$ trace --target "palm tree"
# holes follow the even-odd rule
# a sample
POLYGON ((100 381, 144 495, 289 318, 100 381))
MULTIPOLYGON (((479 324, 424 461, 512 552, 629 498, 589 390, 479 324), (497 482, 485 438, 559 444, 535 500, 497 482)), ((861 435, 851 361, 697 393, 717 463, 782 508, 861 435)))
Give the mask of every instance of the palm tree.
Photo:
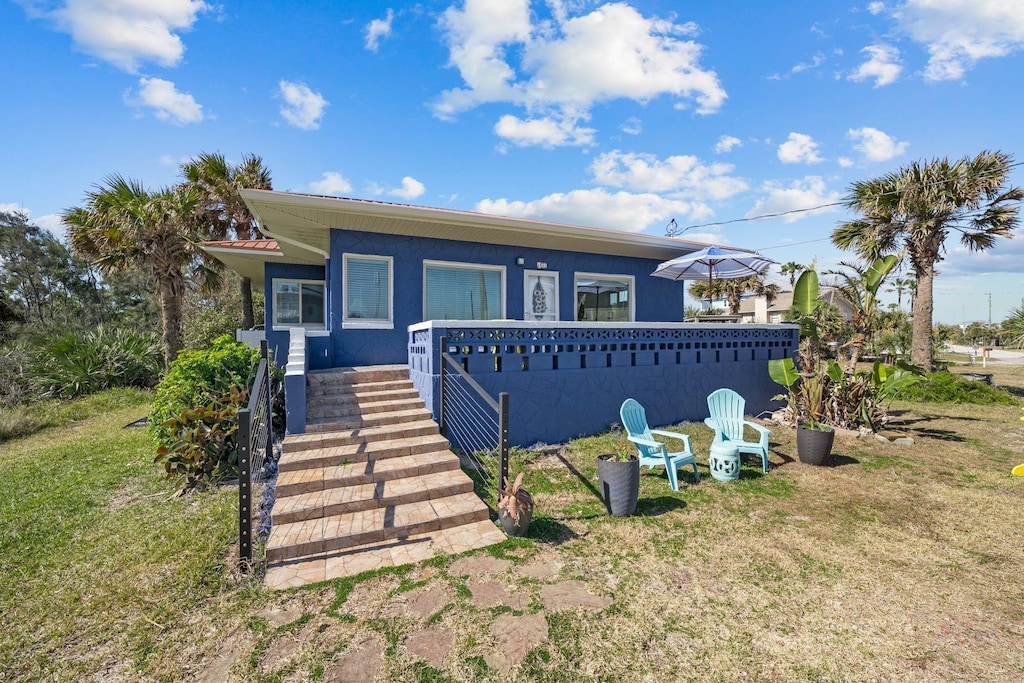
POLYGON ((78 254, 90 259, 106 276, 142 267, 154 274, 160 304, 164 360, 169 366, 181 348, 181 310, 184 293, 191 275, 204 286, 214 285, 217 278, 199 244, 201 237, 201 200, 193 189, 184 185, 152 192, 147 191, 139 181, 112 175, 86 195, 85 206, 65 210, 62 215, 72 247, 78 254))
POLYGON ((914 288, 914 273, 909 273, 904 277, 897 277, 892 282, 892 286, 885 291, 897 293, 897 308, 902 309, 902 296, 904 292, 912 293, 914 288))
POLYGON ((1007 153, 983 151, 975 157, 967 157, 953 162, 943 159, 913 163, 885 176, 852 184, 845 200, 847 207, 861 214, 860 218, 839 224, 832 233, 832 243, 841 248, 854 250, 870 261, 887 254, 906 254, 916 274, 911 360, 930 372, 932 364, 933 279, 936 265, 943 257, 945 240, 951 231, 960 233, 960 242, 973 252, 993 247, 997 237, 1009 237, 1018 223, 1018 204, 1024 194, 1019 187, 1004 187, 1013 159, 1007 153))
MULTIPOLYGON (((203 153, 182 165, 181 172, 187 183, 197 191, 202 200, 204 214, 209 226, 210 236, 215 239, 231 238, 244 240, 260 238, 254 218, 239 193, 239 189, 272 189, 271 175, 260 157, 255 155, 243 155, 241 163, 232 166, 221 153, 203 153)), ((242 306, 242 324, 245 329, 252 328, 255 323, 251 279, 243 276, 240 283, 242 306)))
POLYGON ((845 345, 849 350, 849 357, 846 372, 852 374, 856 371, 856 365, 863 349, 875 332, 878 312, 877 294, 886 278, 897 263, 898 256, 890 255, 864 266, 843 262, 839 264, 845 270, 827 271, 831 275, 837 276, 838 280, 832 287, 850 302, 852 310, 851 324, 853 332, 852 339, 845 345))
POLYGON ((798 274, 806 270, 806 266, 793 261, 791 261, 784 264, 779 268, 782 275, 789 275, 789 279, 791 287, 795 287, 795 281, 798 274))
POLYGON ((730 314, 735 315, 739 313, 742 297, 747 294, 766 297, 770 305, 779 294, 779 287, 773 283, 767 283, 764 279, 767 269, 761 273, 742 278, 732 279, 716 279, 709 282, 705 280, 697 280, 689 287, 689 293, 697 299, 715 299, 722 298, 726 300, 730 314))

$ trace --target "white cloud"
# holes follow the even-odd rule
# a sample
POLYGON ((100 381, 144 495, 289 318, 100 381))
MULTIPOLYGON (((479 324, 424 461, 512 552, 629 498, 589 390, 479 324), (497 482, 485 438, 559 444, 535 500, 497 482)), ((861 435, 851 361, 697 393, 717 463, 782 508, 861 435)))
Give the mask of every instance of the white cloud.
POLYGON ((13 213, 23 213, 27 218, 29 223, 34 224, 43 229, 48 231, 55 237, 62 240, 66 237, 66 227, 63 223, 60 214, 49 214, 33 218, 31 216, 31 211, 15 202, 16 203, 0 203, 0 212, 13 213))
POLYGON ((31 0, 20 0, 31 16, 43 18, 53 23, 58 30, 70 34, 77 48, 133 74, 143 62, 152 62, 165 67, 176 66, 181 60, 185 49, 180 34, 189 30, 195 23, 199 14, 210 10, 211 6, 201 0, 162 0, 147 2, 136 0, 69 0, 45 3, 31 0))
POLYGON ((637 117, 630 117, 619 127, 623 132, 629 135, 639 135, 643 130, 642 121, 637 117))
POLYGON ((389 8, 384 19, 375 19, 369 22, 364 30, 365 36, 365 48, 373 52, 377 52, 380 38, 390 36, 392 29, 392 23, 394 15, 393 9, 389 8))
POLYGON ((821 52, 817 52, 812 58, 810 62, 799 63, 791 68, 791 73, 799 73, 808 70, 813 70, 822 64, 825 60, 825 55, 821 52))
POLYGON ((549 117, 535 118, 524 120, 512 115, 503 115, 494 126, 495 133, 500 137, 509 141, 518 146, 538 146, 549 148, 566 145, 593 145, 595 129, 580 127, 575 119, 564 119, 558 120, 549 117))
POLYGON ((867 54, 869 59, 848 76, 849 80, 858 82, 874 77, 876 88, 891 84, 895 82, 902 70, 902 66, 899 62, 899 51, 894 47, 883 44, 865 46, 860 52, 867 54))
POLYGON ((791 132, 787 140, 778 147, 777 154, 779 159, 784 163, 805 163, 812 164, 824 161, 818 152, 818 144, 811 136, 801 133, 791 132))
POLYGON ((899 25, 913 40, 926 46, 930 56, 925 73, 926 80, 935 81, 960 79, 979 59, 1007 56, 1024 48, 1024 16, 1019 3, 1006 0, 909 0, 893 12, 899 25))
MULTIPOLYGON (((839 202, 841 196, 835 191, 828 191, 824 180, 819 176, 807 176, 803 179, 791 182, 788 186, 776 181, 769 181, 763 184, 761 189, 765 194, 746 215, 747 218, 796 210, 808 209, 826 204, 839 202)), ((783 222, 791 223, 809 216, 829 212, 835 212, 839 207, 831 206, 815 210, 790 214, 782 217, 783 222)))
POLYGON ((854 166, 854 161, 848 157, 840 156, 836 160, 840 167, 844 168, 848 168, 854 166))
POLYGON ((291 82, 282 79, 279 83, 279 96, 283 99, 285 104, 280 109, 281 116, 292 126, 305 130, 315 130, 319 128, 321 119, 329 102, 319 93, 313 91, 304 84, 291 82))
MULTIPOLYGON (((606 4, 584 15, 569 17, 569 10, 578 7, 578 3, 553 3, 555 19, 534 25, 531 21, 529 0, 466 0, 463 8, 449 7, 441 20, 449 50, 449 64, 457 68, 465 86, 444 91, 432 105, 435 115, 446 120, 484 103, 502 102, 524 107, 531 118, 564 121, 586 120, 593 104, 622 98, 645 102, 665 94, 694 103, 698 113, 705 114, 718 110, 727 96, 715 73, 700 66, 702 46, 685 38, 695 33, 696 26, 643 16, 631 6, 621 3, 606 4)), ((570 137, 562 144, 578 144, 570 137)))
POLYGON ((205 118, 202 105, 198 104, 191 94, 179 92, 173 82, 157 78, 148 78, 144 77, 139 79, 139 88, 136 94, 129 93, 126 97, 126 101, 131 105, 149 107, 157 119, 178 125, 183 125, 201 122, 205 118))
POLYGON ((867 8, 868 12, 873 15, 877 15, 884 12, 886 8, 883 2, 875 1, 868 3, 867 8))
POLYGON ((723 200, 748 189, 746 182, 729 174, 735 168, 730 164, 718 163, 706 164, 693 156, 672 156, 662 160, 650 154, 626 153, 617 150, 599 155, 589 167, 596 183, 641 192, 672 193, 681 198, 723 200))
POLYGON ((705 219, 713 213, 705 204, 669 199, 652 193, 635 194, 623 191, 612 194, 599 188, 591 190, 576 190, 566 193, 555 193, 534 201, 527 202, 502 199, 481 201, 475 207, 477 211, 490 214, 590 226, 603 227, 631 232, 640 232, 650 228, 662 229, 671 218, 687 217, 696 220, 705 219))
POLYGON ((318 194, 327 195, 344 195, 352 192, 352 184, 338 172, 330 171, 322 174, 321 179, 310 183, 309 186, 312 191, 318 194))
POLYGON ((402 179, 400 187, 388 191, 388 194, 394 196, 407 200, 412 200, 422 195, 425 191, 425 187, 421 182, 410 176, 406 176, 402 179))
POLYGON ((714 152, 717 154, 729 153, 736 147, 742 146, 742 142, 739 138, 729 135, 722 135, 719 139, 714 148, 714 152))
POLYGON ((864 127, 856 129, 850 129, 846 136, 854 142, 854 149, 862 153, 867 160, 877 162, 889 160, 904 153, 910 144, 904 141, 898 141, 893 137, 877 129, 870 127, 864 127))

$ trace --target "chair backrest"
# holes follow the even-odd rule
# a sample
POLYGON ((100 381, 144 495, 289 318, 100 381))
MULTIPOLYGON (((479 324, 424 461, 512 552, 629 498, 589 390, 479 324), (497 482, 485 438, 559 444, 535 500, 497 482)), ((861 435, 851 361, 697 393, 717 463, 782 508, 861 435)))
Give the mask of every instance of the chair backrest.
MULTIPOLYGON (((644 407, 634 399, 628 398, 623 403, 620 409, 620 416, 623 426, 630 436, 638 437, 653 440, 647 420, 644 407)), ((661 454, 651 447, 636 444, 641 456, 648 457, 661 454)))
POLYGON ((745 399, 735 391, 727 388, 723 388, 715 391, 708 396, 707 401, 711 418, 717 422, 722 430, 729 439, 742 440, 745 405, 745 399))

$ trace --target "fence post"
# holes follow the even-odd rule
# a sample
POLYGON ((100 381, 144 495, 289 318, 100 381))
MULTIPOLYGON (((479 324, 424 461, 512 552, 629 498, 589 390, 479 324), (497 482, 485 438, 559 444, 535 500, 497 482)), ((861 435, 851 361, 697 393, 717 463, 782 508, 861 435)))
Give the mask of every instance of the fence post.
POLYGON ((266 390, 266 430, 265 459, 270 460, 273 456, 273 446, 274 442, 273 425, 273 396, 274 392, 272 366, 267 342, 265 339, 261 341, 261 353, 266 369, 264 378, 266 390))
POLYGON ((499 401, 499 491, 511 482, 508 481, 509 435, 509 392, 501 392, 498 397, 499 401))
POLYGON ((438 356, 440 367, 439 392, 439 430, 441 435, 447 438, 446 411, 445 407, 447 387, 446 384, 446 369, 447 337, 443 336, 439 338, 440 348, 440 353, 438 356))
POLYGON ((251 528, 252 510, 251 441, 251 415, 248 408, 243 408, 238 411, 238 444, 239 486, 239 566, 242 572, 247 572, 251 564, 252 558, 251 528))

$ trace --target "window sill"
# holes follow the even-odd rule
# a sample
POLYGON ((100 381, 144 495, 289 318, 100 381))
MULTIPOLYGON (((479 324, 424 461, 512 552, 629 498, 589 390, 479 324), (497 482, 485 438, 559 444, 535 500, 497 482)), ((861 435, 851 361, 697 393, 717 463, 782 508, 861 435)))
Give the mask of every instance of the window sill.
POLYGON ((349 320, 342 323, 342 329, 355 329, 378 330, 394 330, 394 323, 386 321, 365 321, 349 320))
MULTIPOLYGON (((316 329, 302 328, 305 329, 305 337, 325 337, 330 336, 330 332, 325 329, 316 329)), ((300 328, 302 327, 297 325, 295 326, 275 326, 271 329, 275 332, 290 332, 290 330, 300 328)))

